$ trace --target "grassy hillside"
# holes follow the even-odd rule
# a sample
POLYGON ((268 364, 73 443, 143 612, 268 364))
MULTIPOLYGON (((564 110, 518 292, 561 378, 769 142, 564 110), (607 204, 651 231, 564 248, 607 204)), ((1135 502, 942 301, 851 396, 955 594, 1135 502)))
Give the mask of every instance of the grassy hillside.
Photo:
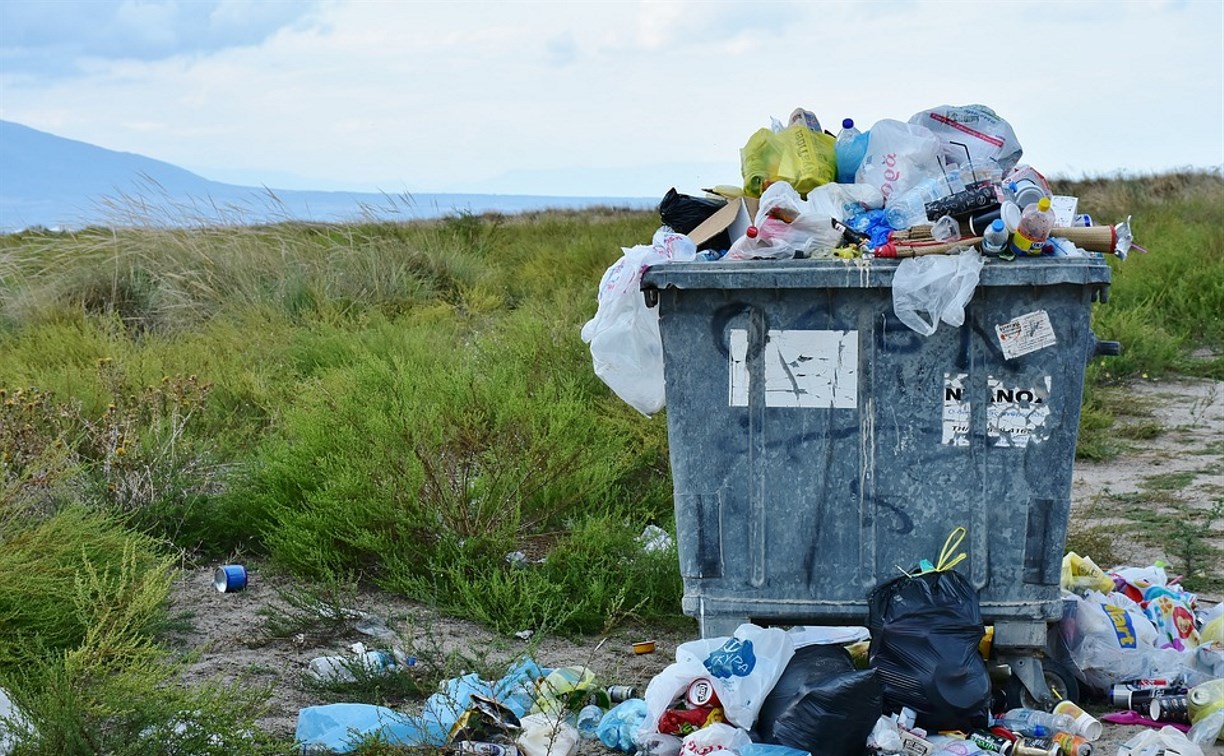
MULTIPOLYGON (((58 734, 42 750, 138 752, 176 712, 196 710, 233 753, 274 747, 245 735, 256 707, 221 706, 228 689, 207 687, 157 695, 175 675, 174 660, 156 643, 173 562, 256 555, 289 572, 329 585, 364 581, 508 631, 530 626, 554 632, 595 631, 627 619, 662 621, 678 617, 680 588, 675 552, 646 553, 635 539, 649 523, 674 531, 664 418, 645 419, 614 397, 594 375, 578 329, 594 312, 596 283, 622 247, 649 241, 657 217, 608 209, 584 214, 461 217, 408 225, 209 227, 29 233, 0 237, 0 565, 8 574, 34 577, 0 582, 0 685, 19 692, 43 732, 58 734), (220 722, 222 709, 249 713, 220 722)), ((1100 457, 1114 450, 1111 386, 1124 378, 1179 373, 1224 377, 1224 180, 1214 173, 1063 183, 1099 222, 1133 216, 1138 241, 1151 251, 1117 262, 1110 302, 1094 309, 1096 335, 1124 342, 1125 356, 1091 366, 1080 452, 1100 457)))

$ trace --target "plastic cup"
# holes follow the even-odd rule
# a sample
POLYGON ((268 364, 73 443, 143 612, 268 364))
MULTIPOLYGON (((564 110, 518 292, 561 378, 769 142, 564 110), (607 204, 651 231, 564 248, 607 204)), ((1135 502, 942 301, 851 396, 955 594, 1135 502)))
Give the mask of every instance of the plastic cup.
POLYGON ((1090 741, 1095 741, 1100 738, 1103 733, 1103 727, 1101 723, 1073 702, 1065 700, 1058 703, 1054 708, 1052 713, 1069 715, 1075 722, 1075 734, 1080 735, 1090 741))

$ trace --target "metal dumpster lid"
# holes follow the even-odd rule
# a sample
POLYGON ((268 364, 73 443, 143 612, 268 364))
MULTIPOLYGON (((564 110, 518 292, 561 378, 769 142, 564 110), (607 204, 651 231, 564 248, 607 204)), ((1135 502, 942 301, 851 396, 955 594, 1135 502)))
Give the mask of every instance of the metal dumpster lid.
MULTIPOLYGON (((669 263, 652 266, 642 276, 642 289, 676 288, 681 289, 780 289, 811 288, 863 288, 890 287, 900 261, 895 259, 846 260, 838 259, 763 261, 669 263)), ((1046 286, 1062 284, 1092 285, 1111 283, 1111 268, 1103 258, 1023 258, 1008 262, 988 258, 980 273, 979 286, 1046 286)))

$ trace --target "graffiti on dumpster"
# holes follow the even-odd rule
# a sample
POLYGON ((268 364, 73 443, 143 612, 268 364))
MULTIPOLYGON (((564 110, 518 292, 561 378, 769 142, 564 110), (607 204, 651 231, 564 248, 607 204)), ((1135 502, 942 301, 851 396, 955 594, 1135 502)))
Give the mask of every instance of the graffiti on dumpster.
MULTIPOLYGON (((1025 448, 1030 443, 1037 443, 1048 439, 1049 431, 1045 426, 1050 413, 1048 402, 1052 385, 1052 378, 1046 375, 1043 386, 1013 386, 991 376, 987 376, 987 395, 989 399, 986 414, 988 444, 997 447, 1025 448)), ((969 446, 971 403, 966 393, 967 373, 945 373, 942 421, 943 425, 942 444, 956 446, 969 446)))
MULTIPOLYGON (((765 405, 769 407, 852 409, 858 406, 858 331, 802 330, 768 330, 763 354, 765 405)), ((732 328, 729 333, 729 406, 743 407, 748 405, 750 378, 748 363, 748 330, 732 328)))

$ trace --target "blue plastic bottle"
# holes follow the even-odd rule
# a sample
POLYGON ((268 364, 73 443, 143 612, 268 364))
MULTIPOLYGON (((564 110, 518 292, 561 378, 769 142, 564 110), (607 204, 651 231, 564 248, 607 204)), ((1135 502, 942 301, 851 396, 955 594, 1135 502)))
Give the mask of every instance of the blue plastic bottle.
POLYGON ((854 127, 853 119, 847 118, 842 121, 842 129, 836 137, 835 146, 835 152, 837 167, 837 182, 842 183, 854 183, 856 173, 864 158, 868 146, 869 134, 861 132, 854 127))

